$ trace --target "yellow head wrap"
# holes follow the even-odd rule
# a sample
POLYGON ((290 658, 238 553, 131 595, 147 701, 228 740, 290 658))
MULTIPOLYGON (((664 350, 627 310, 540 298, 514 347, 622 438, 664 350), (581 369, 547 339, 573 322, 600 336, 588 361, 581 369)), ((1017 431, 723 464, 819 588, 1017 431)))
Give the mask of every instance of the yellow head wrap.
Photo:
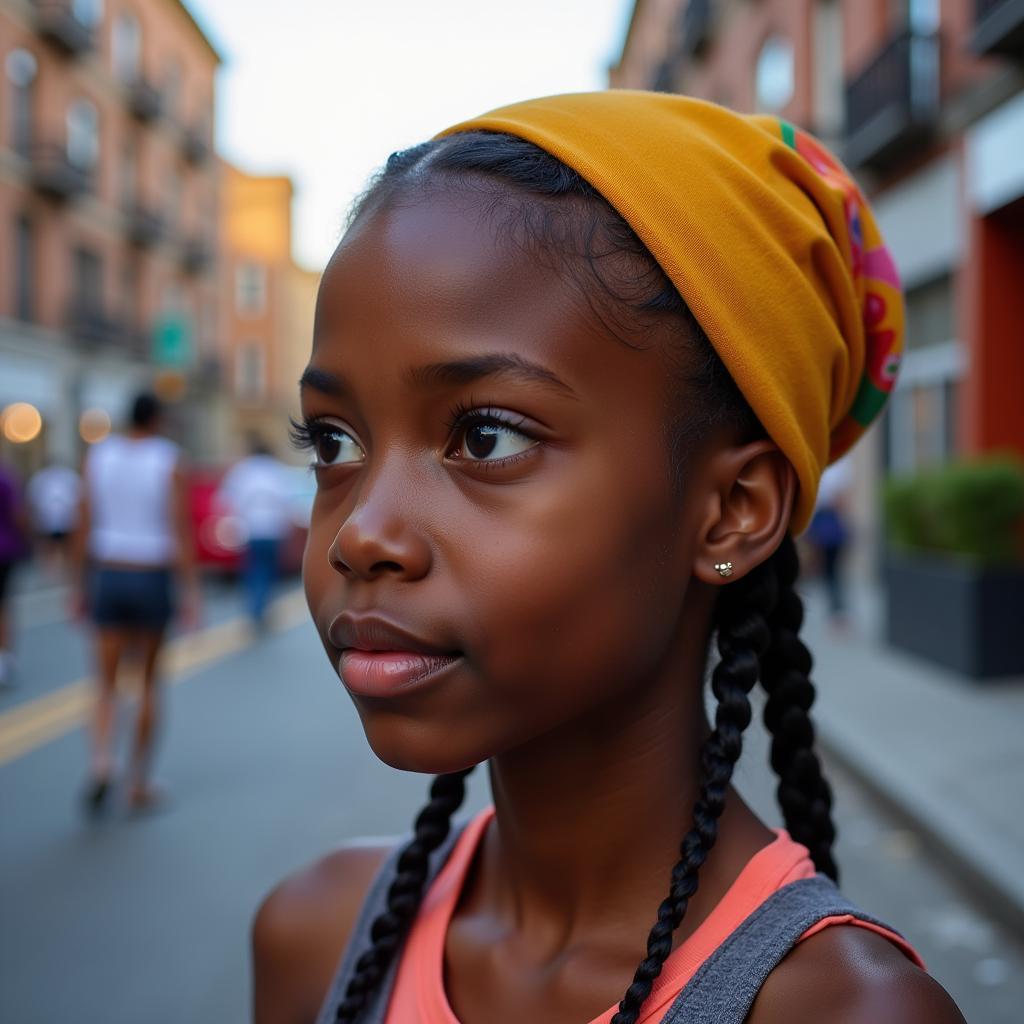
POLYGON ((822 469, 849 449, 879 413, 894 384, 903 345, 903 305, 897 273, 867 203, 847 172, 815 139, 776 117, 741 115, 710 103, 675 95, 615 90, 549 97, 511 105, 451 127, 439 135, 478 130, 501 132, 527 139, 574 169, 598 190, 636 232, 688 304, 765 429, 795 468, 800 485, 790 529, 797 536, 809 524, 822 469))

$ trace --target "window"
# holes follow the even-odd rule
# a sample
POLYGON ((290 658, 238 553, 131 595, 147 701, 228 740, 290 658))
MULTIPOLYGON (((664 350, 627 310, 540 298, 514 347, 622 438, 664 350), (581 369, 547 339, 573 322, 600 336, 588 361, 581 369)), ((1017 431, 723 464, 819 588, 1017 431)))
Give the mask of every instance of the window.
POLYGON ((35 242, 32 222, 27 216, 19 215, 14 221, 14 313, 17 318, 28 321, 33 319, 34 311, 34 280, 35 242))
POLYGON ((906 292, 906 342, 908 350, 946 343, 957 336, 954 317, 953 284, 951 275, 947 273, 927 283, 915 286, 906 292))
POLYGON ((112 65, 115 76, 123 82, 131 83, 138 77, 141 59, 141 29, 137 18, 130 13, 122 12, 115 19, 112 32, 112 65))
POLYGON ((812 126, 817 134, 827 140, 835 140, 842 132, 844 114, 844 93, 842 15, 840 0, 816 0, 812 13, 813 44, 811 54, 813 79, 812 86, 813 119, 812 126))
POLYGON ((86 27, 92 29, 101 23, 103 15, 103 0, 72 0, 72 13, 79 22, 86 27))
POLYGON ((73 307, 79 311, 96 311, 102 308, 102 264, 98 253, 86 247, 77 247, 73 253, 72 298, 73 307))
POLYGON ((907 21, 910 28, 915 34, 930 35, 939 29, 941 17, 940 0, 907 0, 907 21))
POLYGON ((262 265, 251 263, 242 263, 236 269, 236 293, 235 298, 236 308, 238 312, 250 315, 257 315, 263 312, 266 304, 266 268, 262 265))
POLYGON ((236 391, 239 398, 253 400, 263 397, 265 389, 265 355, 262 345, 258 342, 245 342, 238 347, 236 361, 236 391))
POLYGON ((908 473, 947 462, 955 455, 955 408, 957 384, 954 380, 945 380, 899 389, 891 396, 887 427, 889 459, 888 471, 895 474, 908 473))
POLYGON ((5 61, 5 69, 11 97, 10 146, 23 157, 29 155, 32 139, 32 112, 34 85, 37 73, 37 63, 35 57, 26 49, 15 49, 8 54, 5 61))
POLYGON ((794 57, 792 44, 784 36, 774 35, 765 40, 757 59, 755 84, 757 110, 768 112, 776 112, 782 110, 790 101, 794 92, 794 57))
POLYGON ((69 162, 82 171, 93 171, 98 161, 99 150, 98 127, 98 115, 96 107, 90 100, 80 99, 73 102, 68 109, 66 117, 67 143, 67 155, 69 162))
POLYGON ((134 206, 138 190, 138 153, 137 144, 134 138, 129 138, 124 144, 122 149, 120 169, 120 191, 121 201, 124 209, 129 210, 134 206))

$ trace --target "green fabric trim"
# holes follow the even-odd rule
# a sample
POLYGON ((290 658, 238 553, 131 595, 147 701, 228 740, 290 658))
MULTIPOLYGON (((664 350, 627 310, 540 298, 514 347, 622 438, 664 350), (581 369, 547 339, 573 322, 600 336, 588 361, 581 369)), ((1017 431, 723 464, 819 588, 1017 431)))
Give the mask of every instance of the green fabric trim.
POLYGON ((866 376, 862 380, 856 396, 848 415, 862 426, 867 427, 878 415, 889 397, 889 393, 878 389, 866 376))

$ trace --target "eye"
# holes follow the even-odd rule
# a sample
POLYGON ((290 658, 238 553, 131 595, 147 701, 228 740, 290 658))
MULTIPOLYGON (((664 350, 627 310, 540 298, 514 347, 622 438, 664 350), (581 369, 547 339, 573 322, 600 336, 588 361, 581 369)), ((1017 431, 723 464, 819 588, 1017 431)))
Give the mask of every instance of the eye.
POLYGON ((520 423, 514 423, 490 411, 475 411, 462 414, 455 424, 457 442, 451 451, 451 457, 460 458, 468 462, 495 463, 514 459, 537 445, 538 441, 520 429, 520 423))
POLYGON ((312 452, 314 469, 359 462, 363 460, 364 454, 360 446, 350 434, 341 427, 328 421, 318 420, 309 420, 300 423, 292 422, 292 439, 295 447, 312 452))

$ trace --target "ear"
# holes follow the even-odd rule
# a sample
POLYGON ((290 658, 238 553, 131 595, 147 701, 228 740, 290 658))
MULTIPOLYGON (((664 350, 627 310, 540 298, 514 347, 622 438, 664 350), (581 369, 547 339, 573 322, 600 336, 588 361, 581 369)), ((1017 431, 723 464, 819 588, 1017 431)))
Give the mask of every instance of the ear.
POLYGON ((789 524, 796 495, 797 481, 794 468, 772 441, 762 440, 740 447, 726 447, 715 452, 706 465, 707 508, 697 534, 697 545, 694 551, 693 573, 702 581, 712 584, 723 584, 736 580, 767 559, 781 543, 789 524), (732 574, 724 578, 714 565, 732 562, 732 574))

